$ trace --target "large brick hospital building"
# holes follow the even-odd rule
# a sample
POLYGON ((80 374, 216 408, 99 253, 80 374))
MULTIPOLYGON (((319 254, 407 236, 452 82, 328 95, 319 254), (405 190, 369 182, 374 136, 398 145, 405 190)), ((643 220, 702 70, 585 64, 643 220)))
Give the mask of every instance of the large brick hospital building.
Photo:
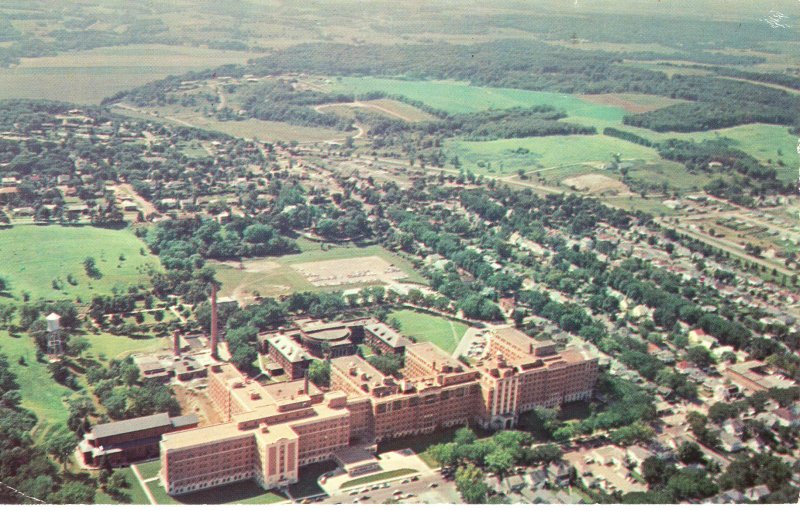
POLYGON ((299 466, 334 458, 351 445, 369 445, 389 438, 431 432, 438 428, 473 423, 487 428, 502 429, 513 427, 520 413, 536 406, 550 406, 591 397, 597 376, 597 360, 574 350, 557 352, 554 344, 535 340, 512 328, 499 328, 490 333, 486 356, 470 368, 430 343, 409 343, 404 346, 405 366, 401 378, 388 378, 355 354, 331 359, 331 389, 324 393, 304 378, 268 385, 246 378, 230 364, 218 363, 209 368, 208 395, 225 422, 221 424, 164 434, 160 444, 162 482, 170 494, 186 493, 245 479, 253 479, 267 490, 296 482, 299 466))

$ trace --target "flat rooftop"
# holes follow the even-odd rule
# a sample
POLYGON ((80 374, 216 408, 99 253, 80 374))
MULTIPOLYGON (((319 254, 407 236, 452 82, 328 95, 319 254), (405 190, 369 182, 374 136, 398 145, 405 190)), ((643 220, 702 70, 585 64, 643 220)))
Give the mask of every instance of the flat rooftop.
POLYGON ((468 368, 465 364, 454 358, 436 345, 428 342, 411 344, 406 347, 406 352, 407 356, 410 354, 417 357, 430 364, 434 374, 443 373, 442 369, 446 367, 452 368, 453 372, 465 372, 468 368))
POLYGON ((163 435, 161 443, 163 450, 169 450, 196 447, 206 444, 212 444, 224 440, 234 440, 262 435, 268 443, 284 438, 290 439, 299 436, 286 424, 279 424, 268 426, 265 433, 263 426, 245 430, 240 430, 235 422, 227 423, 192 429, 163 435))
POLYGON ((383 381, 387 377, 359 356, 353 355, 335 358, 331 360, 332 366, 345 375, 354 383, 359 387, 366 382, 371 387, 377 384, 381 385, 383 381))

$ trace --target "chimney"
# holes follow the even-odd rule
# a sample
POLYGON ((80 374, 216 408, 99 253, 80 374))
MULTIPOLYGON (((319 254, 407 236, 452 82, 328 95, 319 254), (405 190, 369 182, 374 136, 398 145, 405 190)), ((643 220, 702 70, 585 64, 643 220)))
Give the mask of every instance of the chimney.
POLYGON ((211 298, 211 339, 210 341, 211 353, 212 358, 217 359, 218 357, 217 353, 218 331, 218 321, 217 302, 216 298, 217 288, 216 283, 212 283, 211 298))
POLYGON ((179 332, 180 331, 176 330, 173 333, 173 348, 174 354, 177 358, 181 355, 180 344, 179 332))

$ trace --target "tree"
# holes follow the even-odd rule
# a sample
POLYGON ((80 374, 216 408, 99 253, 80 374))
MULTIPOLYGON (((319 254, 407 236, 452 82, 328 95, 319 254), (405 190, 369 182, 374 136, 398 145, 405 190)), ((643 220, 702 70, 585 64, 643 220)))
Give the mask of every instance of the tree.
POLYGON ((511 449, 502 447, 495 449, 486 456, 485 461, 487 468, 502 478, 510 471, 514 464, 515 457, 514 453, 511 449))
POLYGON ((651 456, 644 460, 639 468, 642 476, 648 484, 651 490, 657 488, 664 486, 671 476, 676 470, 674 465, 668 463, 659 457, 655 456, 651 456))
POLYGON ((688 465, 700 463, 705 463, 705 457, 701 449, 697 443, 685 441, 678 447, 678 457, 681 462, 688 465))
POLYGON ((66 350, 67 355, 74 357, 80 357, 82 353, 86 351, 91 345, 87 339, 83 337, 73 338, 67 343, 66 350))
POLYGON ((64 484, 59 491, 52 494, 48 503, 55 504, 90 504, 94 503, 95 489, 83 483, 75 481, 71 481, 64 484))
POLYGON ((117 471, 112 473, 106 482, 105 489, 106 493, 119 502, 131 502, 131 497, 123 491, 125 490, 129 485, 124 473, 120 471, 117 471))
POLYGON ((309 378, 315 385, 325 387, 330 387, 331 364, 329 360, 324 361, 315 360, 310 363, 308 371, 309 371, 309 378))
POLYGON ((671 477, 667 484, 667 490, 672 494, 674 499, 678 501, 688 499, 701 499, 710 497, 716 494, 719 490, 716 484, 708 478, 708 474, 704 470, 690 469, 683 469, 671 477))
POLYGON ((457 451, 457 444, 453 442, 437 444, 430 447, 427 451, 432 458, 443 467, 450 467, 455 465, 458 463, 459 459, 457 451))
POLYGON ((687 359, 699 367, 706 368, 715 363, 714 357, 708 349, 703 346, 692 346, 687 351, 687 359))
POLYGON ((456 486, 464 501, 469 504, 480 504, 486 502, 489 487, 484 481, 483 470, 472 464, 468 464, 458 468, 455 475, 456 486))
POLYGON ((88 277, 94 279, 98 279, 102 278, 102 274, 97 267, 96 262, 94 258, 90 256, 84 259, 83 263, 85 271, 88 277))
POLYGON ((51 432, 49 438, 46 443, 47 452, 53 455, 62 465, 65 471, 69 461, 75 450, 79 442, 74 433, 65 428, 60 428, 51 432))
POLYGON ((455 432, 454 438, 454 442, 458 445, 465 445, 474 443, 477 439, 477 436, 473 430, 468 427, 462 427, 455 432))
POLYGON ((561 448, 555 444, 545 444, 528 450, 525 455, 526 461, 530 464, 544 464, 545 466, 561 460, 563 456, 561 448))

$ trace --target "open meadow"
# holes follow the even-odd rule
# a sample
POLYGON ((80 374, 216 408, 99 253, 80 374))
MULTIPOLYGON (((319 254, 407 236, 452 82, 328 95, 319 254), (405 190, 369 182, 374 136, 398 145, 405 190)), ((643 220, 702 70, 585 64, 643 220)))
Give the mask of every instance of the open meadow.
MULTIPOLYGON (((616 153, 623 160, 634 160, 655 161, 660 159, 655 150, 625 141, 602 135, 570 135, 562 136, 536 137, 477 142, 458 140, 448 140, 445 145, 449 154, 457 154, 465 169, 485 175, 508 175, 516 173, 520 169, 527 171, 584 163, 611 163, 616 153)), ((546 169, 541 175, 547 176, 546 169)))
POLYGON ((145 245, 129 230, 104 229, 86 226, 74 227, 51 225, 47 226, 20 225, 0 230, 0 274, 9 281, 9 292, 14 299, 20 300, 24 292, 29 293, 31 299, 80 299, 86 302, 94 295, 111 293, 115 285, 125 290, 129 286, 150 281, 146 273, 148 265, 159 270, 160 264, 158 258, 150 254, 145 245), (93 257, 101 278, 89 278, 83 263, 87 257, 93 257), (68 281, 71 274, 74 285, 68 281))

